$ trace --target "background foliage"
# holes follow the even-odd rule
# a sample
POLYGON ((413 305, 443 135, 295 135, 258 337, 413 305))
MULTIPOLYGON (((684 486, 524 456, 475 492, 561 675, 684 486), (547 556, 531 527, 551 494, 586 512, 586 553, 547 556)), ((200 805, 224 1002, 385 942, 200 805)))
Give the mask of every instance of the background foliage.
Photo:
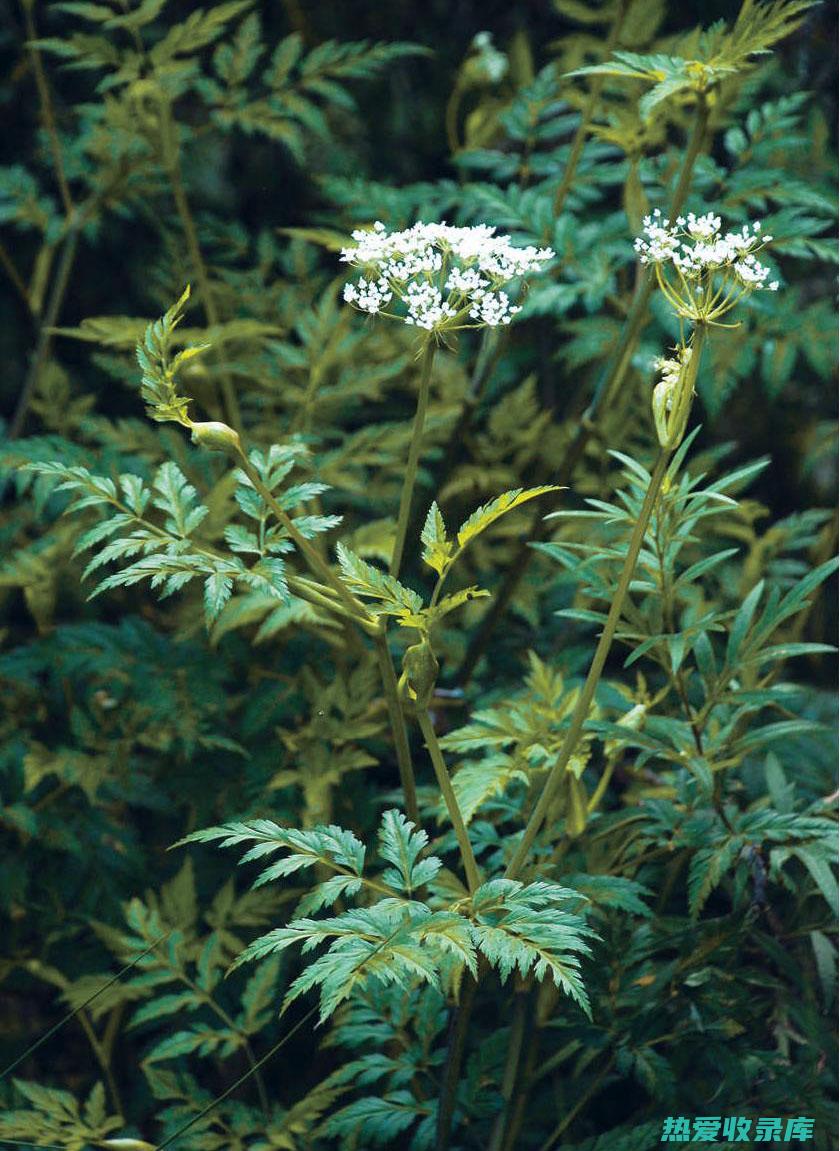
POLYGON ((652 455, 651 363, 677 332, 655 300, 628 339, 638 292, 631 240, 650 207, 667 206, 694 148, 687 206, 765 222, 785 290, 753 302, 736 331, 718 333, 701 366, 691 439, 650 534, 616 649, 528 881, 546 890, 488 891, 471 929, 436 919, 435 969, 414 939, 376 982, 330 1000, 343 972, 320 969, 324 1027, 308 1018, 279 1053, 178 1140, 180 1148, 433 1147, 457 978, 447 965, 474 946, 506 976, 481 980, 456 1101, 453 1146, 631 1151, 656 1144, 663 1114, 814 1115, 816 1148, 832 1147, 836 950, 834 680, 822 647, 836 638, 828 560, 835 554, 835 12, 831 5, 636 2, 430 3, 32 3, 0 3, 0 341, 2 402, 0 564, 0 1064, 7 1066, 65 1014, 106 988, 1 1083, 0 1137, 79 1151, 118 1137, 160 1144, 254 1066, 300 1020, 311 996, 297 952, 255 944, 256 962, 226 970, 246 946, 282 925, 355 912, 387 938, 394 890, 405 900, 430 883, 440 906, 459 895, 453 839, 418 733, 411 735, 430 850, 403 825, 388 718, 373 654, 306 596, 292 549, 248 483, 170 424, 146 420, 142 402, 157 404, 155 348, 139 371, 134 346, 191 282, 193 294, 172 346, 213 345, 179 366, 194 411, 247 427, 261 477, 325 557, 339 539, 368 565, 388 561, 419 372, 409 331, 364 321, 341 303, 338 251, 352 228, 379 218, 395 229, 422 218, 488 224, 559 253, 510 332, 462 340, 438 362, 404 582, 429 596, 418 539, 433 498, 451 527, 508 489, 567 485, 505 517, 469 545, 460 582, 492 591, 434 626, 441 684, 431 708, 480 865, 493 877, 561 743, 652 455), (275 848, 297 827, 296 852, 261 885, 211 848, 168 848, 207 825, 257 821, 275 848), (131 578, 114 495, 174 541, 191 540, 207 589, 159 559, 131 578), (538 983, 530 964, 553 930, 582 962, 538 983), (709 117, 697 128, 697 76, 683 61, 705 61, 709 117), (247 561, 233 584, 213 557, 226 545, 247 561), (620 389, 601 401, 621 347, 629 354, 620 389), (607 74, 567 75, 610 58, 628 52, 607 74), (162 599, 140 579, 174 577, 162 599))

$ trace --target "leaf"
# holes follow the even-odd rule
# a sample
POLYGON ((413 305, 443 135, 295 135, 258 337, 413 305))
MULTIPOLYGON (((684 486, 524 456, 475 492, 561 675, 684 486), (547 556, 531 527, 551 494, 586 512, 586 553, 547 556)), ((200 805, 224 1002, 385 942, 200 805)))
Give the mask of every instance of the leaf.
POLYGON ((382 606, 374 611, 397 616, 417 615, 422 609, 423 601, 417 593, 407 588, 396 579, 363 560, 343 544, 339 543, 336 547, 343 580, 355 594, 380 601, 382 606))
POLYGON ((530 489, 514 489, 503 494, 486 504, 479 507, 459 528, 457 534, 458 550, 462 550, 476 537, 509 512, 529 501, 549 492, 563 490, 556 485, 545 485, 530 489))
POLYGON ((193 991, 184 991, 158 997, 138 1008, 132 1016, 130 1026, 135 1027, 147 1022, 154 1021, 179 1012, 185 1009, 194 1009, 203 1005, 201 1000, 193 991))
POLYGON ((737 657, 751 623, 764 588, 764 581, 760 581, 747 596, 737 613, 731 627, 726 652, 727 664, 731 667, 736 665, 737 657))
POLYGON ((528 782, 528 775, 507 756, 486 756, 476 763, 468 763, 458 769, 452 779, 452 785, 465 823, 469 824, 481 806, 491 799, 501 796, 512 781, 528 782))
POLYGON ((338 1110, 322 1125, 321 1132, 328 1137, 353 1136, 362 1131, 367 1145, 373 1147, 391 1144, 406 1132, 426 1110, 414 1097, 409 1090, 399 1090, 380 1097, 364 1097, 338 1110))
POLYGON ((439 575, 443 575, 452 554, 452 543, 447 540, 445 524, 436 502, 433 502, 427 515, 421 535, 421 539, 424 546, 422 556, 425 562, 435 570, 439 575))
POLYGON ((738 858, 745 844, 742 836, 731 836, 716 845, 698 850, 692 857, 689 868, 688 883, 689 907, 692 918, 697 917, 714 889, 718 886, 727 872, 738 858))
POLYGON ((394 809, 384 812, 379 833, 379 855, 394 866, 385 871, 382 878, 389 885, 410 895, 417 888, 432 880, 442 866, 441 860, 433 856, 420 859, 428 844, 428 835, 421 829, 415 831, 414 826, 400 811, 394 809))
POLYGON ((472 933, 476 946, 499 972, 504 981, 515 970, 523 977, 532 972, 539 982, 547 975, 589 1015, 590 1011, 588 999, 580 974, 579 955, 591 953, 586 938, 593 935, 579 915, 564 909, 574 893, 553 883, 540 882, 524 885, 517 881, 496 879, 479 887, 473 895, 475 918, 472 933))
POLYGON ((209 575, 206 581, 204 596, 205 612, 208 628, 216 621, 231 595, 233 587, 233 579, 228 575, 219 572, 209 575))
POLYGON ((840 899, 838 899, 838 882, 827 861, 810 848, 796 847, 793 852, 804 864, 815 884, 832 911, 836 919, 840 913, 840 899))

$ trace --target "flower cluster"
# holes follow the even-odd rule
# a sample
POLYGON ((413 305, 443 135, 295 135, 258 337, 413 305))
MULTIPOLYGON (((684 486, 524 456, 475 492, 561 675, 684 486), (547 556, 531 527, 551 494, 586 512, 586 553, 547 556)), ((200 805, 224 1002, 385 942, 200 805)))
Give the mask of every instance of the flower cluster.
POLYGON ((739 231, 723 233, 721 218, 711 212, 698 216, 693 213, 678 217, 673 224, 658 209, 644 219, 644 234, 634 242, 641 264, 653 266, 661 289, 680 316, 698 322, 714 322, 749 292, 765 289, 775 291, 779 288, 779 280, 770 280, 771 270, 759 260, 757 254, 773 237, 762 233, 760 221, 743 225, 739 231))
POLYGON ((508 325, 521 308, 513 304, 503 286, 541 268, 555 254, 550 248, 515 247, 508 236, 495 236, 495 228, 485 225, 466 227, 419 223, 405 230, 389 233, 380 221, 370 230, 353 231, 355 246, 342 249, 341 260, 361 269, 361 278, 344 286, 344 300, 369 314, 384 314, 429 331, 484 326, 508 325), (386 310, 393 304, 398 310, 386 310))

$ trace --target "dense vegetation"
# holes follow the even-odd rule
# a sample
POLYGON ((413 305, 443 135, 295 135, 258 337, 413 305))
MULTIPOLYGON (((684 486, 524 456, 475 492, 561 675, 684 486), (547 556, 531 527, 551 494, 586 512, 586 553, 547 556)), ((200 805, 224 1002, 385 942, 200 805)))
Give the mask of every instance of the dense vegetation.
MULTIPOLYGON (((834 11, 806 0, 680 5, 660 0, 487 4, 112 0, 0 5, 0 351, 0 615, 0 1146, 243 1151, 397 1148, 640 1151, 659 1145, 665 1117, 810 1117, 817 1151, 835 1147, 837 931, 834 648, 836 321, 834 11)), ((721 1125, 717 1147, 746 1145, 721 1125)))

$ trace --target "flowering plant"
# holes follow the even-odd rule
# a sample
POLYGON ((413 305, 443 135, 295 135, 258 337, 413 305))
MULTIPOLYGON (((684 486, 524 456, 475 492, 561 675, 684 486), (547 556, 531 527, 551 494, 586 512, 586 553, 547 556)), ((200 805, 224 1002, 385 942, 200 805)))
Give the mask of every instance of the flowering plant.
POLYGON ((813 1115, 813 1151, 831 1151, 837 896, 834 692, 815 659, 830 652, 832 614, 815 598, 836 546, 832 500, 834 176, 823 107, 785 82, 820 56, 814 0, 739 0, 737 19, 683 32, 673 5, 635 0, 534 4, 513 29, 504 11, 476 36, 475 5, 415 6, 417 45, 379 39, 400 24, 388 5, 116 0, 52 5, 20 0, 0 104, 10 101, 7 158, 0 167, 0 332, 11 421, 0 425, 0 1145, 112 1151, 637 1151, 660 1140, 661 1117, 703 1112, 813 1115), (383 116, 362 88, 400 61, 383 116), (770 50, 803 20, 802 38, 779 67, 770 50), (212 843, 244 857, 235 879, 206 848, 212 843))

